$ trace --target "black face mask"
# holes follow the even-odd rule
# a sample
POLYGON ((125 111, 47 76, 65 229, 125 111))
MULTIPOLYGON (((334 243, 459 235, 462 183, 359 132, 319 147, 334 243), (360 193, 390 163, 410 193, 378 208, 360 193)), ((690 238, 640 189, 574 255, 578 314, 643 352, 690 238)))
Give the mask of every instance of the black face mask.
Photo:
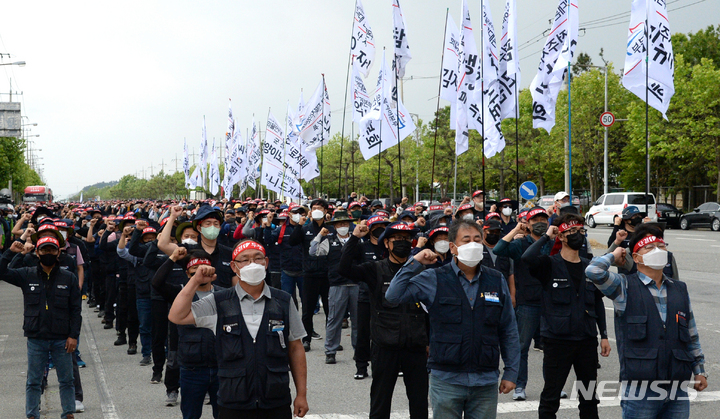
POLYGON ((393 246, 392 253, 399 258, 406 258, 410 255, 411 249, 411 242, 403 240, 398 240, 393 242, 393 246))
POLYGON ((354 219, 359 219, 362 215, 362 211, 358 211, 360 210, 356 211, 351 211, 351 214, 354 219))
POLYGON ((376 238, 377 240, 381 236, 384 231, 384 228, 379 228, 377 229, 376 229, 371 232, 372 236, 376 238))
POLYGON ((585 241, 585 236, 579 233, 579 232, 577 233, 571 234, 566 236, 568 246, 572 249, 575 250, 580 250, 582 247, 585 241))
POLYGON ((637 217, 629 220, 629 225, 634 227, 637 226, 642 223, 642 218, 638 217, 637 217))
POLYGON ((547 231, 548 227, 548 223, 542 222, 538 222, 532 226, 532 233, 537 236, 541 236, 547 231))
POLYGON ((485 241, 490 245, 494 245, 498 243, 500 239, 500 235, 494 234, 489 234, 485 237, 485 241))
POLYGON ((58 255, 49 254, 45 254, 43 255, 39 255, 39 258, 42 265, 49 267, 53 266, 57 263, 58 259, 58 255))

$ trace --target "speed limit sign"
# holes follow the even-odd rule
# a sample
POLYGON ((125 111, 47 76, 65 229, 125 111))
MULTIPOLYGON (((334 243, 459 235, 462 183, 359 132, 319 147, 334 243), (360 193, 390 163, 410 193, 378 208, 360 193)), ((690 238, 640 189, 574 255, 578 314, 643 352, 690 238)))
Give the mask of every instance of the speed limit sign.
POLYGON ((609 112, 603 112, 605 113, 601 114, 600 121, 602 126, 606 127, 610 127, 614 124, 615 120, 615 117, 613 113, 609 112))

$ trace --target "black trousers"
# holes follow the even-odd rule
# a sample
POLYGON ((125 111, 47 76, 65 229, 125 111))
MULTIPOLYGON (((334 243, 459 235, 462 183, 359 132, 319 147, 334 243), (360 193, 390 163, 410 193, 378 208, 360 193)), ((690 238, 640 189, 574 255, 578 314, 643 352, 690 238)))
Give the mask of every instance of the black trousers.
POLYGON ((136 292, 134 283, 129 284, 127 281, 119 281, 117 303, 117 329, 123 336, 127 329, 129 344, 137 344, 137 339, 139 335, 139 322, 136 301, 136 292))
POLYGON ((269 272, 270 280, 270 286, 279 290, 281 290, 282 289, 281 284, 281 273, 279 272, 269 272))
POLYGON ((388 348, 372 345, 372 363, 373 369, 370 400, 370 419, 390 419, 392 398, 399 372, 403 371, 403 378, 409 403, 410 419, 428 419, 428 387, 427 356, 425 348, 419 348, 415 350, 388 348))
POLYGON ((164 382, 167 392, 175 391, 179 391, 180 369, 177 358, 178 339, 179 339, 177 327, 174 323, 168 321, 168 356, 164 382))
POLYGON ((116 317, 115 312, 115 308, 114 306, 117 300, 119 274, 113 272, 106 274, 105 290, 106 294, 105 309, 105 318, 106 323, 114 321, 116 317))
POLYGON ((371 358, 370 340, 370 330, 371 304, 368 302, 358 302, 357 315, 357 341, 354 356, 355 363, 357 368, 367 368, 371 358))
POLYGON ((303 342, 310 342, 314 331, 313 324, 313 314, 318 301, 318 297, 322 298, 323 309, 327 319, 329 307, 328 299, 329 283, 327 275, 319 276, 304 275, 303 283, 302 304, 302 320, 307 336, 303 338, 303 342))
POLYGON ((219 412, 218 419, 291 419, 293 414, 292 410, 290 405, 280 407, 271 409, 238 410, 237 410, 219 406, 218 410, 219 412))
POLYGON ((579 392, 579 418, 584 419, 591 419, 598 418, 598 407, 599 401, 595 392, 595 387, 594 383, 597 378, 597 369, 598 357, 597 348, 598 344, 597 339, 588 339, 581 341, 558 340, 547 338, 543 338, 544 349, 543 372, 545 384, 541 394, 538 412, 540 419, 554 419, 560 405, 560 395, 569 374, 571 366, 574 370, 578 381, 582 382, 584 388, 589 388, 589 384, 593 381, 593 399, 589 400, 584 399, 583 392, 579 392))
POLYGON ((92 284, 92 297, 101 311, 105 311, 106 293, 106 275, 104 265, 97 259, 92 259, 90 262, 90 277, 92 284))
POLYGON ((151 316, 152 320, 151 329, 153 368, 153 373, 162 373, 166 359, 166 346, 168 335, 168 304, 163 300, 159 300, 151 299, 151 316))

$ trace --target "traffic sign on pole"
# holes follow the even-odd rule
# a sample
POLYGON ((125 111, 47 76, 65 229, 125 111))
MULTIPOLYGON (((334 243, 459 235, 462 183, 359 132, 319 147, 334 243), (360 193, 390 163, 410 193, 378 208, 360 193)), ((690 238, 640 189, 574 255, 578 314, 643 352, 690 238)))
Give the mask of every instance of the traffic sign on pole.
POLYGON ((605 112, 601 114, 600 121, 601 125, 607 128, 607 127, 611 127, 614 123, 615 121, 615 117, 613 113, 611 112, 605 112))
POLYGON ((520 187, 520 193, 522 198, 526 200, 533 199, 537 195, 538 191, 538 187, 534 183, 530 181, 525 181, 520 187))

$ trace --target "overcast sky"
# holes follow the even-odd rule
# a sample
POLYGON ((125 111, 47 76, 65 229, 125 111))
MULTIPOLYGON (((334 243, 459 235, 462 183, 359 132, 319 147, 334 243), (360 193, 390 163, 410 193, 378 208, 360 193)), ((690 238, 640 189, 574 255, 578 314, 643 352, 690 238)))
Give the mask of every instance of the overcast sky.
MULTIPOLYGON (((226 130, 228 99, 232 99, 233 110, 244 137, 253 117, 264 126, 269 107, 281 121, 288 101, 296 107, 301 89, 308 100, 324 72, 332 106, 332 132, 340 132, 354 0, 260 1, 235 0, 197 1, 181 0, 167 1, 3 1, 0 52, 13 54, 3 62, 25 60, 26 67, 0 66, 2 101, 6 101, 11 78, 14 91, 22 91, 24 123, 37 123, 30 133, 44 164, 45 179, 60 199, 96 182, 116 180, 126 174, 158 172, 163 162, 167 172, 175 172, 176 158, 182 159, 183 138, 187 138, 191 151, 199 149, 203 114, 206 118, 209 143, 215 138, 218 148, 226 130)), ((402 0, 412 58, 407 67, 404 96, 407 109, 429 122, 435 110, 446 7, 459 23, 461 0, 402 0)), ((577 51, 590 53, 595 64, 602 63, 597 53, 604 47, 607 59, 622 69, 631 0, 580 0, 580 26, 589 28, 580 37, 577 51)), ((558 0, 518 0, 519 37, 523 88, 528 86, 535 74, 543 44, 542 32, 549 28, 558 0)), ((719 21, 720 0, 668 0, 669 15, 672 32, 695 32, 719 21)), ((364 0, 364 7, 379 47, 369 80, 375 80, 384 45, 392 49, 392 0, 364 0)), ((496 29, 500 33, 505 0, 484 0, 490 5, 496 29)), ((468 0, 479 47, 480 0, 468 0)), ((346 136, 350 130, 350 117, 346 122, 346 136)))

